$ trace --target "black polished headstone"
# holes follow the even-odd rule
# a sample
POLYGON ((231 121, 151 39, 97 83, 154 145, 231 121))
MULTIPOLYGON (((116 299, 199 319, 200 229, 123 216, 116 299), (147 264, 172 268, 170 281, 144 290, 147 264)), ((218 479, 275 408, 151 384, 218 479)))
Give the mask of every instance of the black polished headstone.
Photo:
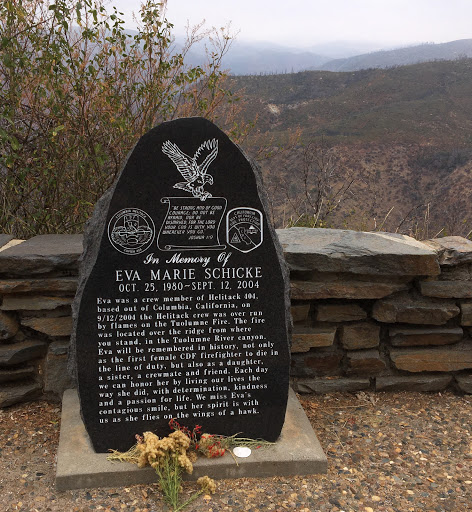
POLYGON ((202 425, 204 432, 276 440, 283 426, 288 392, 289 366, 288 323, 288 286, 280 247, 264 206, 259 175, 237 146, 215 125, 203 118, 188 118, 162 124, 144 135, 136 145, 115 184, 98 203, 86 234, 84 258, 75 306, 75 354, 82 416, 96 452, 104 452, 111 448, 126 450, 134 443, 134 435, 150 430, 167 436, 171 417, 187 426, 202 425))

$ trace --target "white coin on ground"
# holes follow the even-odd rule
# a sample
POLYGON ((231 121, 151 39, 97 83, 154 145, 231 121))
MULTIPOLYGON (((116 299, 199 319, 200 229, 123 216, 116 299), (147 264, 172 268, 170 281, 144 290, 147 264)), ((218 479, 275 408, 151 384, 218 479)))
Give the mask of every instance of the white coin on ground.
POLYGON ((250 456, 252 452, 250 448, 249 447, 237 446, 239 447, 235 447, 233 450, 234 455, 240 458, 245 458, 250 456))

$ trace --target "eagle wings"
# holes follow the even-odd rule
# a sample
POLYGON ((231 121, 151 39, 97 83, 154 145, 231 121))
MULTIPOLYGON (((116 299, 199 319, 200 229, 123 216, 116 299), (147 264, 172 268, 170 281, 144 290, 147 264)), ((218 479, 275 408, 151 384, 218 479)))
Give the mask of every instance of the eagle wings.
POLYGON ((204 190, 206 183, 213 184, 213 177, 207 173, 209 167, 216 157, 218 153, 218 141, 215 139, 204 141, 200 146, 192 157, 182 152, 176 144, 169 141, 164 142, 162 146, 162 150, 173 162, 182 176, 186 181, 174 184, 174 188, 178 188, 190 192, 195 197, 199 198, 203 201, 212 196, 210 193, 204 190))

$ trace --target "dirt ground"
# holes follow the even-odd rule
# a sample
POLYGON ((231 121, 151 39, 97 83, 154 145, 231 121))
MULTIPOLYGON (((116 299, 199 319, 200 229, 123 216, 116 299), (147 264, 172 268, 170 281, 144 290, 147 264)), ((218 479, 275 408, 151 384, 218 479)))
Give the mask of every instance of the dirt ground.
MULTIPOLYGON (((200 496, 187 510, 193 512, 247 511, 350 512, 415 512, 472 511, 472 397, 441 394, 398 393, 358 394, 338 394, 325 396, 301 395, 300 399, 327 455, 329 469, 326 475, 229 480, 218 481, 216 494, 200 496)), ((75 512, 103 511, 158 512, 167 510, 160 497, 157 485, 138 485, 117 489, 105 488, 59 492, 54 488, 55 460, 60 428, 60 409, 57 404, 41 402, 13 406, 0 412, 0 511, 75 512)), ((195 483, 184 483, 183 498, 196 490, 195 483)))

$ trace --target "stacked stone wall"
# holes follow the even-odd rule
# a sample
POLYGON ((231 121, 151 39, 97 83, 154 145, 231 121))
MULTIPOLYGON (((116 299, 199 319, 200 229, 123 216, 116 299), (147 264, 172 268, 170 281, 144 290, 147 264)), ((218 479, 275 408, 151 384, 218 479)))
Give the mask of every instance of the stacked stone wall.
MULTIPOLYGON (((290 272, 291 284, 293 328, 291 377, 296 390, 300 392, 328 393, 333 391, 390 390, 438 391, 449 389, 472 394, 472 242, 459 237, 448 237, 421 243, 405 236, 385 233, 362 233, 338 230, 293 228, 278 231, 290 272)), ((72 325, 71 308, 77 285, 78 263, 82 250, 82 235, 42 235, 23 242, 6 235, 0 235, 0 408, 21 401, 43 398, 59 400, 64 390, 74 385, 67 372, 67 358, 72 325)))
POLYGON ((41 398, 60 399, 64 390, 73 385, 67 371, 67 362, 72 323, 71 307, 77 286, 78 274, 78 260, 82 251, 82 235, 48 235, 38 236, 26 241, 15 240, 5 235, 0 235, 0 408, 17 402, 41 398))
POLYGON ((439 391, 449 388, 468 393, 472 393, 472 242, 459 237, 448 237, 420 243, 406 236, 383 233, 361 233, 337 230, 295 229, 279 231, 291 277, 292 314, 294 323, 291 372, 295 389, 300 392, 326 393, 331 391, 390 390, 439 391))

